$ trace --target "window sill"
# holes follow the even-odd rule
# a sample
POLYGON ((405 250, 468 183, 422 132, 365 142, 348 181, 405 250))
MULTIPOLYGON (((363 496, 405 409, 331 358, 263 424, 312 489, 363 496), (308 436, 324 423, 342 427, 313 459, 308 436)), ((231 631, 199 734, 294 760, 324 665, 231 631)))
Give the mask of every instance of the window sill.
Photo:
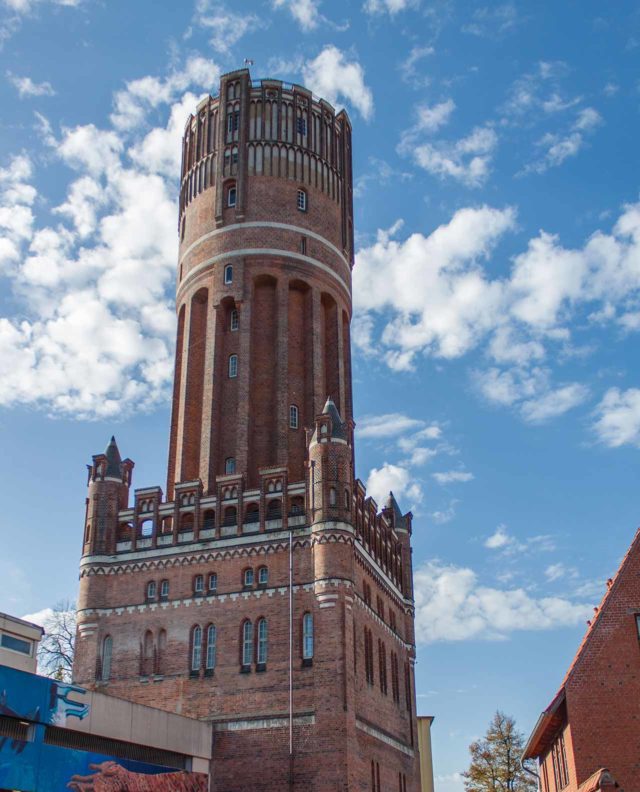
POLYGON ((240 673, 243 674, 247 674, 251 673, 251 666, 249 665, 242 665, 240 669, 240 673))
POLYGON ((266 582, 264 583, 258 583, 257 588, 260 589, 265 589, 268 587, 268 583, 266 582))
POLYGON ((190 678, 199 678, 199 670, 192 670, 194 669, 190 670, 189 675, 190 678))
POLYGON ((257 664, 256 665, 256 672, 261 673, 261 672, 265 672, 267 670, 267 666, 266 663, 259 663, 257 664))
POLYGON ((303 658, 301 666, 304 668, 311 667, 313 664, 313 658, 303 658))
POLYGON ((206 676, 204 677, 213 677, 214 675, 214 669, 212 668, 207 668, 209 669, 205 669, 204 675, 206 676))

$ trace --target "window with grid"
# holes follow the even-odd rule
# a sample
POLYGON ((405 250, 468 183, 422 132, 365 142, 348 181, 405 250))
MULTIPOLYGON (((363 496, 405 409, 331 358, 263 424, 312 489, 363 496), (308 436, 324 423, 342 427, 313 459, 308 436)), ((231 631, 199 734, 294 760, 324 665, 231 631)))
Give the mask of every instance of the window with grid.
POLYGON ((203 575, 197 575, 194 579, 194 593, 198 594, 202 594, 204 587, 204 580, 203 575))
POLYGON ((228 362, 228 374, 229 378, 236 378, 238 374, 238 356, 235 354, 230 355, 228 362))
POLYGON ((217 573, 210 573, 208 577, 208 590, 211 592, 215 592, 217 588, 217 573))
POLYGON ((265 666, 267 662, 267 621, 265 618, 261 618, 258 622, 257 641, 257 664, 260 666, 265 666))
POLYGON ((251 665, 253 658, 253 626, 251 621, 244 621, 242 632, 242 665, 247 668, 251 665))
POLYGON ((303 659, 309 660, 313 658, 314 648, 313 621, 313 617, 311 613, 305 613, 303 617, 303 659))
POLYGON ((208 670, 212 670, 215 668, 216 660, 216 649, 217 631, 215 625, 209 625, 207 632, 206 668, 208 670))
POLYGON ((166 580, 162 580, 160 590, 160 597, 164 599, 168 598, 169 592, 169 580, 164 579, 166 580))
POLYGON ((230 331, 237 331, 239 327, 239 315, 237 309, 233 309, 230 314, 230 331))
POLYGON ((297 194, 297 207, 299 211, 305 212, 307 209, 307 194, 303 189, 298 189, 297 194))
POLYGON ((290 428, 294 429, 298 429, 299 425, 299 411, 297 405, 290 405, 289 412, 289 424, 290 428))
POLYGON ((193 627, 192 640, 191 671, 197 671, 200 669, 202 653, 202 630, 200 626, 193 627))

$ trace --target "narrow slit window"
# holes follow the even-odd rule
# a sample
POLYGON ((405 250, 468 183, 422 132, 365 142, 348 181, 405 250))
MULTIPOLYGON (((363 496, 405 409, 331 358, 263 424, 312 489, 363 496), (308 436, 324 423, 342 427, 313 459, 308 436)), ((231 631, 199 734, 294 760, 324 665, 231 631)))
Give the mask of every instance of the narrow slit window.
POLYGON ((112 648, 112 640, 111 636, 106 636, 103 641, 102 654, 102 681, 109 681, 111 674, 112 648))
POLYGON ((307 253, 307 241, 306 237, 301 237, 300 244, 300 250, 301 254, 306 255, 307 253))
POLYGON ((202 648, 202 629, 197 625, 193 630, 193 641, 191 663, 191 671, 197 671, 200 669, 202 648))
POLYGON ((216 647, 217 631, 215 625, 209 625, 207 632, 206 670, 214 670, 216 663, 216 647))
POLYGON ((313 621, 313 617, 311 613, 305 613, 303 617, 303 659, 309 660, 313 658, 314 648, 313 621))
POLYGON ((299 410, 297 405, 290 405, 289 412, 289 425, 291 429, 299 429, 299 410))
POLYGON ((229 357, 228 370, 228 374, 229 378, 236 378, 238 373, 238 356, 234 354, 229 357))
POLYGON ((266 665, 267 659, 267 622, 265 618, 261 618, 258 623, 257 659, 257 663, 260 665, 266 665))
POLYGON ((245 621, 243 626, 242 665, 246 667, 251 665, 253 657, 253 624, 249 621, 245 621))

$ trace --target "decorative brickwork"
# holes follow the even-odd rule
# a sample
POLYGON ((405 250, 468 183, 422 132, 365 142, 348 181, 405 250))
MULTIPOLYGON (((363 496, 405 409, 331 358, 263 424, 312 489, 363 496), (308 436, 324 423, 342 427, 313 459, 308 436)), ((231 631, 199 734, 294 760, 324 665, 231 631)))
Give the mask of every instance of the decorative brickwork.
POLYGON ((215 723, 213 789, 226 792, 245 790, 370 790, 372 761, 378 769, 380 789, 396 790, 401 774, 412 792, 419 790, 414 678, 414 614, 411 560, 411 514, 402 515, 392 494, 381 512, 355 477, 349 331, 353 254, 351 129, 348 117, 302 88, 275 81, 253 82, 245 69, 222 77, 219 96, 203 101, 187 124, 184 139, 179 222, 178 331, 166 501, 159 486, 136 491, 130 506, 131 460, 122 461, 115 442, 91 466, 78 607, 78 636, 74 678, 84 686, 215 723))
POLYGON ((586 634, 555 698, 541 716, 526 746, 525 758, 538 758, 542 792, 612 792, 614 788, 630 791, 640 788, 640 732, 637 709, 640 697, 640 530, 636 535, 615 577, 608 581, 606 594, 600 606, 595 609, 586 634))

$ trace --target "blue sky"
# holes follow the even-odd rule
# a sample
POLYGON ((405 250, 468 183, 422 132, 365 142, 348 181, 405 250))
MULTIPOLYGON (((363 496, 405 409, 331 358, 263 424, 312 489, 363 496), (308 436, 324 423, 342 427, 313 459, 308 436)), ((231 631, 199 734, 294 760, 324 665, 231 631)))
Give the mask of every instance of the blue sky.
POLYGON ((26 615, 75 595, 85 492, 85 465, 115 431, 122 452, 135 460, 134 485, 164 483, 174 330, 172 297, 176 255, 176 206, 179 139, 187 114, 223 73, 253 59, 252 75, 301 82, 350 113, 354 127, 357 255, 354 276, 354 381, 358 474, 379 499, 390 487, 414 515, 418 656, 418 711, 436 716, 433 733, 437 792, 458 792, 468 743, 482 733, 497 706, 510 713, 527 732, 561 680, 607 577, 613 574, 637 527, 640 394, 637 347, 640 328, 640 209, 638 183, 640 13, 635 3, 563 2, 468 2, 412 0, 285 0, 196 4, 75 0, 0 0, 0 436, 1 528, 0 609, 26 615))

